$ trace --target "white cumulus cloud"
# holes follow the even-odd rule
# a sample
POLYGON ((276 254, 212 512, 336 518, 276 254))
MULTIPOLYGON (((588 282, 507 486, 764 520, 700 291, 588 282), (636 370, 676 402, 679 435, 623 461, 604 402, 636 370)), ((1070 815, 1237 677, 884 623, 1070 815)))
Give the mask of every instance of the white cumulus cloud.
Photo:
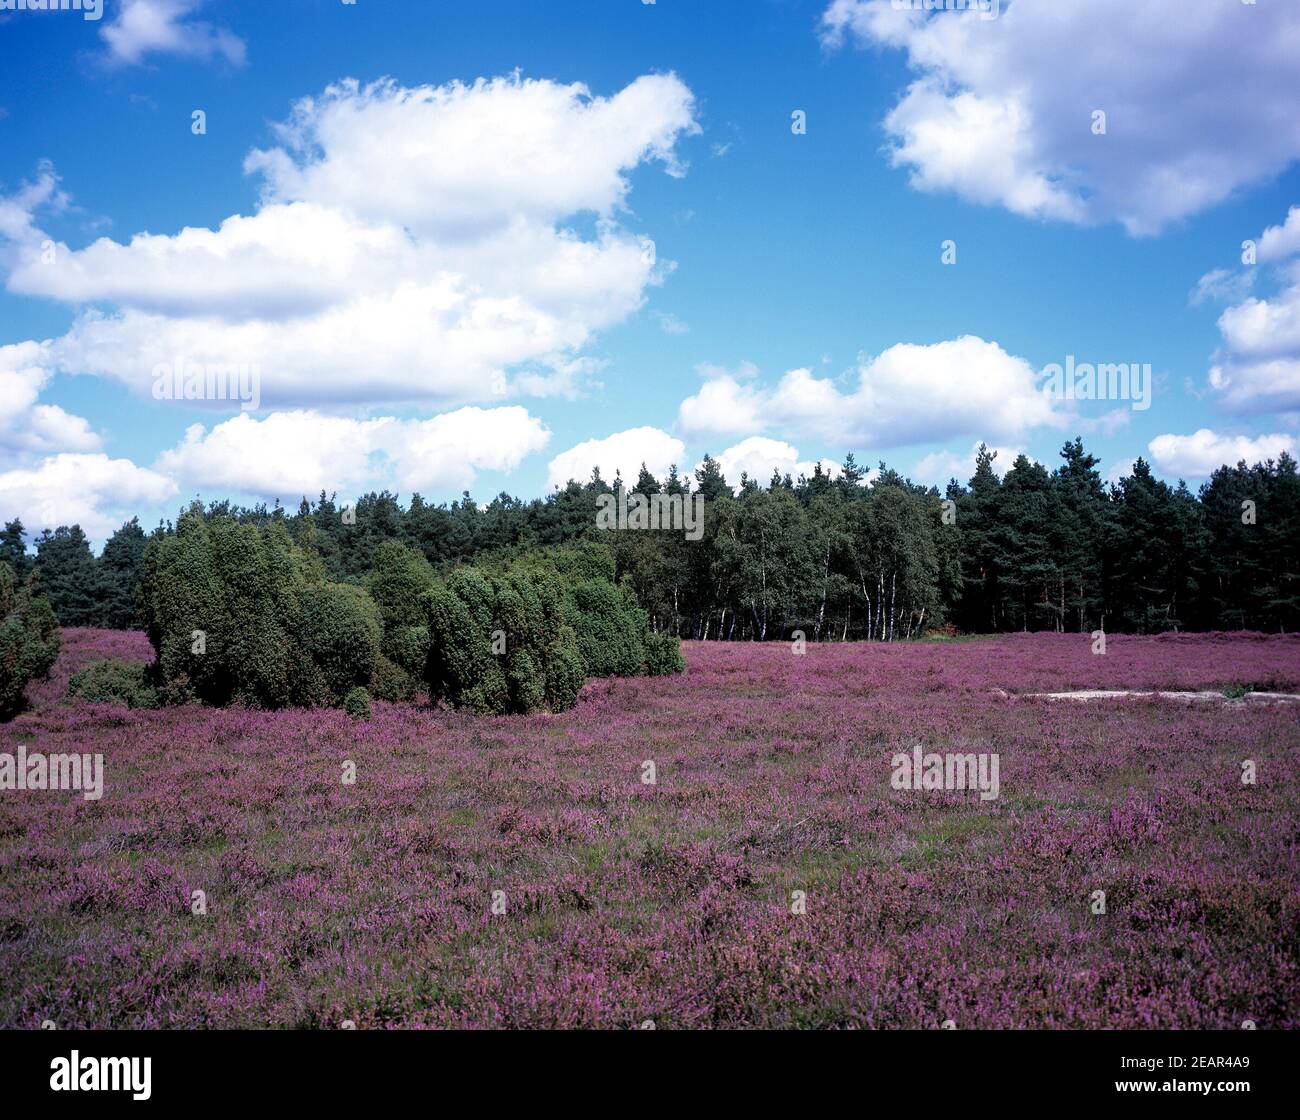
POLYGON ((117 64, 138 65, 150 54, 170 54, 199 59, 222 58, 234 66, 243 65, 247 49, 241 39, 229 31, 205 21, 189 18, 202 4, 202 0, 123 0, 117 18, 104 26, 101 34, 107 46, 110 61, 117 64))
POLYGON ((677 427, 692 438, 734 434, 764 427, 768 396, 758 385, 737 380, 734 376, 724 374, 707 378, 697 393, 682 401, 678 412, 677 427))
POLYGON ((368 485, 386 485, 407 492, 431 488, 468 489, 480 470, 511 470, 527 455, 545 447, 550 432, 520 405, 490 409, 467 407, 423 420, 382 417, 362 419, 325 415, 312 410, 278 411, 258 420, 246 413, 208 428, 201 424, 192 425, 179 445, 160 454, 153 469, 206 493, 236 492, 290 501, 322 491, 350 493, 368 485))
POLYGON ((0 471, 0 507, 7 517, 19 517, 30 534, 62 525, 79 524, 92 541, 102 540, 143 508, 156 505, 174 496, 178 488, 170 478, 121 458, 115 459, 101 453, 62 453, 45 458, 35 465, 0 471))
POLYGON ((1014 0, 992 21, 973 11, 898 10, 889 0, 833 0, 822 16, 823 40, 832 48, 846 41, 903 51, 914 77, 884 121, 895 166, 907 169, 917 189, 950 192, 973 202, 1000 206, 1024 216, 1083 223, 1118 221, 1133 235, 1151 234, 1224 200, 1235 190, 1273 178, 1300 156, 1300 115, 1293 110, 1300 88, 1295 46, 1300 38, 1300 7, 1292 3, 1243 4, 1237 0, 1014 0), (1105 135, 1092 131, 1096 111, 1105 112, 1105 135))
POLYGON ((652 241, 620 226, 633 168, 652 160, 680 175, 675 142, 696 129, 692 94, 674 75, 648 75, 609 97, 593 96, 585 86, 509 77, 436 87, 344 81, 299 102, 276 134, 279 145, 251 153, 245 168, 263 179, 263 203, 252 215, 232 215, 214 228, 188 227, 175 234, 139 234, 122 243, 104 237, 80 249, 57 243, 51 263, 36 216, 58 199, 55 173, 46 167, 37 183, 0 203, 0 257, 10 291, 65 302, 82 309, 72 328, 48 352, 55 369, 108 376, 146 393, 159 363, 246 364, 259 367, 264 404, 283 408, 354 402, 413 401, 441 407, 499 400, 519 391, 571 393, 584 367, 582 351, 596 332, 624 320, 642 305, 645 289, 666 274, 652 241), (592 232, 584 237, 564 223, 581 215, 595 215, 592 232))
POLYGON ((605 438, 584 441, 554 457, 548 465, 548 487, 562 487, 570 480, 584 483, 590 479, 593 468, 599 468, 602 478, 612 484, 617 472, 628 486, 634 485, 643 462, 651 473, 662 481, 672 464, 682 465, 685 448, 680 440, 657 428, 646 426, 615 433, 605 438))
POLYGON ((1258 260, 1263 263, 1269 263, 1300 254, 1300 206, 1291 206, 1288 211, 1287 217, 1281 225, 1267 227, 1258 240, 1258 260))
POLYGON ((1061 425, 1065 411, 1042 393, 1036 373, 1025 359, 1008 354, 998 344, 971 335, 927 345, 901 343, 859 362, 853 383, 845 386, 803 368, 789 371, 771 388, 721 371, 711 377, 679 407, 678 427, 693 436, 777 429, 786 434, 804 434, 843 446, 895 447, 974 434, 1011 439, 1035 427, 1061 425))
POLYGON ((1149 448, 1153 462, 1165 475, 1204 480, 1222 465, 1232 466, 1243 460, 1250 464, 1276 458, 1284 451, 1296 456, 1297 439, 1293 436, 1280 434, 1262 435, 1254 438, 1221 434, 1203 428, 1190 435, 1163 434, 1150 441, 1149 448))
MULTIPOLYGON (((1208 381, 1219 403, 1229 411, 1241 413, 1276 412, 1292 421, 1300 417, 1300 207, 1291 207, 1284 224, 1267 228, 1258 240, 1258 260, 1276 265, 1273 272, 1281 278, 1281 288, 1269 298, 1246 297, 1226 308, 1217 321, 1223 342, 1213 356, 1208 381)), ((1254 268, 1240 272, 1239 277, 1254 277, 1254 268)))
POLYGON ((51 378, 46 359, 47 346, 34 342, 0 346, 0 453, 18 458, 33 454, 61 451, 92 451, 100 449, 100 439, 85 419, 68 413, 59 406, 39 403, 39 395, 51 378))

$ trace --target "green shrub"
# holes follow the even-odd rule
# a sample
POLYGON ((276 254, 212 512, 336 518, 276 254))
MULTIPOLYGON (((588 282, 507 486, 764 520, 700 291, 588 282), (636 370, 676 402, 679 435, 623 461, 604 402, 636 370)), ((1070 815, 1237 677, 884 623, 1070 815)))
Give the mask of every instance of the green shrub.
POLYGON ((320 671, 331 698, 336 702, 352 689, 369 681, 374 670, 382 633, 382 625, 379 610, 363 589, 352 585, 327 583, 305 587, 299 593, 304 648, 320 671))
POLYGON ((417 684, 416 679, 397 664, 381 654, 377 657, 368 688, 371 694, 376 698, 391 702, 406 702, 412 700, 416 694, 417 684))
POLYGON ((461 567, 452 572, 446 582, 447 590, 464 605, 469 626, 486 644, 490 639, 490 634, 494 626, 496 589, 484 573, 473 567, 461 567))
POLYGON ((613 583, 616 577, 616 565, 613 553, 605 544, 595 541, 582 541, 551 550, 544 557, 567 583, 598 581, 613 583))
POLYGON ((428 642, 424 676, 431 698, 478 711, 527 713, 546 709, 557 712, 573 707, 586 677, 679 672, 684 668, 676 638, 650 635, 647 616, 629 587, 613 583, 613 558, 605 545, 593 544, 529 553, 507 567, 504 561, 492 568, 461 567, 421 599, 427 620, 428 642))
POLYGON ((365 577, 365 586, 378 609, 381 626, 380 655, 376 661, 371 686, 373 694, 385 700, 409 700, 415 695, 417 682, 426 678, 430 648, 424 596, 435 588, 437 581, 432 567, 421 553, 395 540, 385 540, 377 546, 373 568, 365 577))
MULTIPOLYGON (((386 632, 382 650, 386 657, 414 677, 422 679, 425 674, 431 643, 428 625, 402 625, 386 632)), ((423 604, 419 604, 423 619, 424 611, 423 604)))
POLYGON ((364 687, 356 687, 348 691, 343 701, 343 709, 351 718, 362 721, 370 721, 372 717, 371 698, 369 693, 364 687))
POLYGON ((430 650, 426 667, 426 678, 431 698, 447 698, 454 706, 461 706, 460 699, 473 685, 476 678, 491 658, 490 637, 476 634, 467 605, 447 587, 434 589, 423 597, 430 636, 430 650))
POLYGON ((165 703, 194 699, 217 705, 240 703, 263 708, 341 703, 350 689, 370 682, 380 649, 383 614, 362 587, 325 582, 319 558, 295 544, 281 521, 265 525, 241 524, 227 516, 206 516, 194 507, 180 518, 175 535, 151 539, 145 552, 141 585, 141 616, 157 656, 158 691, 165 703))
POLYGON ((565 620, 576 634, 578 648, 587 676, 635 676, 644 672, 646 661, 645 637, 648 633, 648 622, 631 592, 608 582, 590 580, 568 587, 565 594, 565 620))
MULTIPOLYGON (((547 686, 552 676, 562 681, 571 667, 550 668, 556 657, 564 657, 562 591, 555 573, 532 569, 505 570, 492 575, 468 566, 455 570, 443 585, 424 596, 429 639, 426 673, 430 696, 460 708, 493 713, 525 713, 572 706, 577 689, 547 686)), ((571 640, 568 649, 576 656, 571 640)))
POLYGON ((69 693, 97 703, 113 704, 133 709, 157 709, 160 704, 159 696, 151 681, 148 666, 114 659, 103 659, 92 662, 70 679, 69 693))
POLYGON ((420 599, 437 584, 434 570, 423 554, 395 540, 386 540, 377 547, 374 568, 366 576, 364 585, 380 611, 385 634, 406 627, 423 627, 424 617, 420 599))
POLYGON ((195 698, 218 706, 237 701, 266 708, 324 702, 327 693, 320 676, 301 649, 301 624, 298 594, 306 582, 284 525, 274 524, 264 529, 223 518, 207 520, 193 510, 180 519, 175 536, 153 539, 146 548, 140 612, 158 657, 158 674, 168 700, 195 698))
POLYGON ((510 710, 522 713, 532 713, 543 710, 546 700, 544 675, 528 649, 520 648, 509 656, 506 673, 509 691, 510 710))
POLYGON ((660 631, 649 633, 645 641, 646 657, 646 674, 652 676, 660 676, 685 672, 686 666, 681 650, 680 641, 676 636, 666 631, 660 631))
POLYGON ((547 706, 552 711, 568 710, 574 706, 585 680, 583 662, 577 648, 576 638, 570 627, 561 627, 560 637, 553 649, 545 667, 545 691, 547 706))
POLYGON ((46 675, 56 659, 60 645, 59 627, 53 610, 44 598, 31 595, 29 587, 20 586, 11 568, 0 562, 0 719, 8 719, 23 707, 26 686, 32 679, 46 675))

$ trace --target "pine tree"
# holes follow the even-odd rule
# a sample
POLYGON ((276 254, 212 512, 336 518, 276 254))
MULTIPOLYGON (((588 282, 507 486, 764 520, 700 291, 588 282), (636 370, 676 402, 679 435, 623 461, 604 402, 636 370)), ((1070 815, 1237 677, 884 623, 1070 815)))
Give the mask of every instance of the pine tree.
POLYGON ((840 490, 847 495, 853 495, 859 488, 866 475, 857 464, 854 453, 850 451, 847 454, 836 482, 840 490))
POLYGON ((135 628, 138 624, 138 591, 146 542, 145 535, 136 518, 132 518, 109 538, 97 563, 97 598, 96 625, 116 629, 135 628))
POLYGON ((644 461, 641 464, 634 492, 649 495, 659 493, 661 489, 659 483, 648 470, 644 461))
POLYGON ((716 460, 706 453, 700 466, 695 473, 696 483, 695 492, 702 494, 706 501, 712 501, 724 495, 730 495, 731 491, 723 474, 716 460))
POLYGON ((86 537, 79 525, 58 527, 52 534, 47 528, 37 541, 36 590, 49 601, 61 625, 66 627, 93 626, 98 622, 98 572, 86 537))
POLYGON ((1058 496, 1048 536, 1053 552, 1059 559, 1057 598, 1062 628, 1080 632, 1089 631, 1099 624, 1104 601, 1102 593, 1103 556, 1107 534, 1106 521, 1110 508, 1097 466, 1100 460, 1084 451, 1081 438, 1065 443, 1060 453, 1063 462, 1053 476, 1054 488, 1058 496))
POLYGON ((19 583, 24 582, 31 571, 35 560, 26 552, 25 531, 21 521, 16 518, 5 524, 0 534, 0 562, 7 563, 13 571, 19 583))

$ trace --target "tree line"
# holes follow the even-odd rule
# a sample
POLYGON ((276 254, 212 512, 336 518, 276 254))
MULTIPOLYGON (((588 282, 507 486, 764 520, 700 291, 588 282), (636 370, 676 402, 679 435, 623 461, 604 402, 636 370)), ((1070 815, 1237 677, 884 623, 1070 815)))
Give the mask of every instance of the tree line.
MULTIPOLYGON (((1116 483, 1103 482, 1096 459, 1077 438, 1064 444, 1054 469, 1021 455, 999 476, 995 453, 981 445, 972 478, 940 489, 914 483, 883 464, 869 477, 851 453, 833 477, 818 466, 811 476, 728 480, 710 455, 692 475, 657 478, 643 467, 634 483, 593 475, 532 501, 502 493, 482 505, 466 493, 451 503, 431 504, 415 493, 405 506, 390 490, 367 493, 351 506, 324 492, 296 508, 211 502, 206 515, 259 526, 282 522, 291 540, 310 548, 333 583, 362 583, 388 540, 409 545, 443 577, 461 565, 516 559, 557 546, 599 539, 613 555, 616 582, 633 591, 653 631, 702 640, 771 640, 802 632, 810 641, 903 640, 945 628, 970 632, 1230 630, 1294 631, 1300 623, 1300 480, 1294 458, 1219 468, 1196 492, 1158 480, 1142 458, 1116 483), (626 502, 657 493, 702 496, 704 533, 697 541, 670 529, 610 531, 597 527, 602 495, 617 494, 626 502)), ((175 533, 166 522, 147 535, 134 518, 114 534, 98 559, 78 526, 43 532, 29 554, 20 523, 11 521, 0 535, 0 557, 49 599, 63 625, 137 626, 141 565, 148 539, 175 533)))

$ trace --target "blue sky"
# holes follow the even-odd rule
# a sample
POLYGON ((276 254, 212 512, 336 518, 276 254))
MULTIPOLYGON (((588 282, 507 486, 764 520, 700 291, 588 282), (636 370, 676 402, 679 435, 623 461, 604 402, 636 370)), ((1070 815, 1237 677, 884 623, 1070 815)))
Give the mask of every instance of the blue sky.
POLYGON ((885 0, 503 2, 105 0, 99 21, 75 12, 0 12, 0 516, 38 526, 80 520, 96 540, 133 512, 152 523, 194 494, 297 501, 304 490, 418 489, 429 498, 543 493, 559 478, 641 461, 692 470, 706 451, 763 476, 852 452, 931 483, 966 474, 977 441, 1055 464, 1061 443, 1079 433, 1109 473, 1141 454, 1165 477, 1196 483, 1219 462, 1295 451, 1300 379, 1300 172, 1300 11, 1291 3, 1206 3, 1015 0, 988 20, 973 12, 898 12, 885 0), (1045 401, 1032 380, 1071 354, 1079 361, 1151 364, 1151 403, 1045 401), (154 399, 160 358, 256 366, 262 406, 154 399), (1255 267, 1241 262, 1246 239, 1261 246, 1255 267))

